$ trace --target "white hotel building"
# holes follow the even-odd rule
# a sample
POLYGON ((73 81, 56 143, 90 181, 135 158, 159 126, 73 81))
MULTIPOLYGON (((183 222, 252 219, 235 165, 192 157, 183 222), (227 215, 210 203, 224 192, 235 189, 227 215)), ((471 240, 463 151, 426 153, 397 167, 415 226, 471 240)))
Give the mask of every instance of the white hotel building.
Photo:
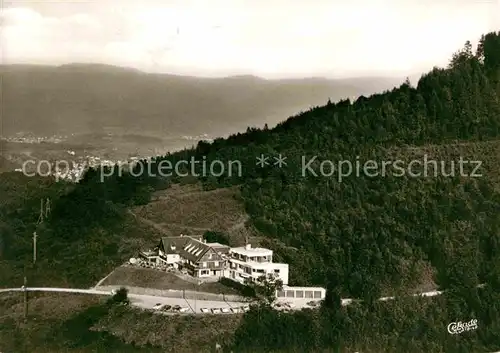
POLYGON ((240 247, 230 248, 229 246, 216 243, 208 243, 199 236, 184 236, 178 237, 164 237, 154 251, 141 252, 139 256, 149 263, 161 263, 187 269, 189 274, 198 278, 215 278, 226 277, 244 285, 247 279, 256 280, 262 276, 273 275, 283 281, 283 288, 275 293, 279 300, 307 301, 324 299, 327 291, 321 287, 294 287, 288 286, 289 280, 289 265, 285 263, 273 263, 273 250, 265 248, 254 248, 250 244, 240 247))
POLYGON ((247 246, 232 248, 229 250, 228 259, 228 265, 224 273, 224 276, 241 283, 244 283, 246 279, 251 279, 255 280, 263 275, 267 275, 272 274, 281 279, 284 285, 288 285, 288 280, 289 268, 288 264, 282 263, 272 263, 273 254, 272 250, 264 248, 252 248, 250 244, 245 245, 247 246))

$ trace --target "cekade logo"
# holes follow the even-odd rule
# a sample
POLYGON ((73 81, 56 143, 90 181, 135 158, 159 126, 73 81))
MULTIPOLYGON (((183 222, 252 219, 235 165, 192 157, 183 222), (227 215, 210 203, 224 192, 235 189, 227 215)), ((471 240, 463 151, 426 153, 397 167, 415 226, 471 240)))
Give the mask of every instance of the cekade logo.
POLYGON ((477 321, 477 319, 473 319, 468 322, 464 323, 460 321, 461 322, 454 322, 450 323, 447 327, 448 332, 451 334, 459 334, 468 331, 474 330, 478 328, 477 321))

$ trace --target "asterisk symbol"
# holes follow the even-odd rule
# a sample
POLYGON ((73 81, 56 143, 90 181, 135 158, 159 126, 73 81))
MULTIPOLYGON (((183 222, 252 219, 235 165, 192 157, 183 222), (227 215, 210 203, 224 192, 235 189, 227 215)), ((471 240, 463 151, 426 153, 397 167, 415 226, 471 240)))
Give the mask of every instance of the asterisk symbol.
POLYGON ((279 157, 274 157, 275 161, 276 160, 274 164, 276 167, 276 165, 280 168, 287 165, 285 161, 288 158, 284 156, 283 157, 280 153, 278 156, 279 157))
POLYGON ((269 157, 265 157, 265 155, 261 154, 260 157, 256 157, 257 161, 256 165, 261 167, 262 169, 265 165, 266 167, 269 163, 268 162, 269 157))

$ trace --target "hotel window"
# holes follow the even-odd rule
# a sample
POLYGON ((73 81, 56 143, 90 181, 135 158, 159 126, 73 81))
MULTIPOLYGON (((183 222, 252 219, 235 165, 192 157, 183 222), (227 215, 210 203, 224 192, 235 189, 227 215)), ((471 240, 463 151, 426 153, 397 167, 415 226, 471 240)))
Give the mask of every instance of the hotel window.
POLYGON ((313 292, 311 291, 305 291, 305 298, 313 298, 313 292))
POLYGON ((293 298, 295 293, 294 292, 293 290, 290 290, 286 291, 286 297, 291 298, 293 298))
POLYGON ((296 291, 296 298, 304 298, 304 291, 296 291))
POLYGON ((277 293, 277 297, 279 297, 284 298, 285 296, 285 292, 283 291, 278 291, 277 293))
POLYGON ((202 264, 202 267, 207 267, 207 263, 205 262, 200 263, 202 264))
POLYGON ((321 291, 314 291, 314 298, 319 299, 321 298, 321 291))
POLYGON ((217 267, 219 266, 219 262, 217 261, 215 261, 214 266, 217 267))

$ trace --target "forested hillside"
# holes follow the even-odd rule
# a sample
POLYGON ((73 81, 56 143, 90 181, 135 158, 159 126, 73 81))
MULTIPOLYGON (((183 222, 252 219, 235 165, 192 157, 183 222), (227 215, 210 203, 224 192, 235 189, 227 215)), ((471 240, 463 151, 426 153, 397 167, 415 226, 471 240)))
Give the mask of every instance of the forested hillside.
MULTIPOLYGON (((414 88, 407 82, 390 91, 351 101, 331 102, 289 119, 273 129, 255 129, 210 143, 201 143, 194 149, 157 157, 149 168, 157 175, 160 161, 201 160, 242 161, 243 174, 199 177, 207 189, 241 185, 244 204, 254 226, 268 239, 264 243, 275 250, 276 260, 290 263, 292 285, 326 285, 330 296, 323 311, 284 315, 264 310, 250 312, 235 337, 236 351, 297 351, 338 349, 347 352, 355 348, 375 352, 482 352, 500 349, 500 200, 498 176, 500 169, 500 32, 483 36, 476 50, 468 43, 453 57, 448 68, 436 68, 423 76, 414 88), (318 173, 321 161, 401 161, 407 164, 426 157, 446 164, 446 173, 436 171, 427 176, 391 173, 374 176, 363 173, 338 179, 338 173, 328 176, 303 173, 303 155, 307 161, 317 155, 317 162, 310 165, 318 173), (415 300, 381 303, 372 301, 385 293, 398 294, 415 291, 424 281, 451 291, 441 299, 415 300), (475 333, 451 336, 445 331, 448 322, 478 318, 480 327, 475 333), (339 309, 338 296, 366 299, 365 304, 339 309), (272 156, 287 156, 287 166, 280 168, 272 165, 272 156), (256 158, 262 154, 271 157, 268 167, 256 167, 256 158), (459 173, 458 160, 483 163, 467 163, 459 173), (475 289, 479 283, 487 283, 486 289, 475 289)), ((49 260, 41 266, 61 269, 68 277, 68 283, 77 283, 70 276, 94 255, 97 269, 78 272, 79 284, 94 279, 100 265, 108 267, 122 256, 116 238, 121 236, 119 229, 127 220, 124 210, 130 205, 147 203, 151 192, 180 179, 129 175, 108 177, 102 184, 99 171, 90 171, 80 184, 58 197, 60 185, 48 187, 56 202, 44 233, 59 245, 51 250, 67 259, 74 254, 70 267, 67 262, 49 260)), ((21 229, 16 215, 26 212, 21 204, 17 210, 11 208, 3 213, 4 229, 21 229)), ((18 249, 18 241, 13 233, 4 243, 12 249, 18 249)), ((8 253, 7 265, 17 260, 8 253)))
MULTIPOLYGON (((128 195, 124 192, 120 198, 115 197, 113 203, 105 192, 85 186, 85 181, 76 186, 61 181, 57 182, 49 178, 24 176, 19 173, 2 173, 0 179, 0 287, 17 287, 22 284, 24 275, 28 276, 29 284, 33 286, 55 286, 87 288, 94 284, 106 274, 135 254, 139 248, 156 241, 161 235, 154 228, 148 227, 127 216, 126 211, 127 202, 120 204, 128 195), (41 200, 51 199, 50 214, 41 224, 36 224, 40 221, 41 200), (32 235, 36 231, 38 235, 37 244, 37 263, 33 265, 33 248, 32 235)), ((123 185, 128 190, 133 193, 134 188, 123 185)))
MULTIPOLYGON (((435 69, 422 77, 415 88, 407 82, 389 92, 360 98, 354 103, 347 100, 318 107, 288 120, 272 130, 253 129, 225 140, 220 139, 211 144, 200 143, 197 149, 162 157, 172 161, 191 158, 226 161, 239 160, 244 165, 241 177, 229 176, 202 178, 208 188, 241 183, 245 205, 256 227, 269 238, 298 249, 294 252, 277 250, 278 258, 291 264, 293 284, 328 284, 344 296, 366 298, 378 297, 386 291, 392 292, 412 290, 430 271, 435 282, 441 287, 460 286, 471 287, 498 276, 500 248, 499 219, 500 199, 497 191, 498 158, 496 146, 500 131, 500 40, 498 34, 492 33, 483 37, 477 50, 473 50, 469 42, 452 58, 449 69, 435 69), (447 175, 438 171, 426 177, 415 177, 388 173, 384 176, 351 175, 339 181, 336 174, 326 177, 303 172, 302 158, 337 161, 382 161, 399 159, 408 163, 422 156, 417 153, 431 144, 437 145, 426 153, 429 158, 446 164, 447 175), (261 154, 286 156, 288 165, 282 169, 271 165, 259 169, 254 160, 261 154), (470 161, 481 161, 481 176, 475 176, 473 163, 465 164, 463 173, 458 172, 459 158, 470 161), (457 144, 469 143, 469 148, 459 150, 457 144), (454 176, 449 171, 452 161, 456 162, 454 176)), ((318 173, 319 164, 312 164, 318 173)), ((161 157, 151 167, 158 166, 161 157)))

